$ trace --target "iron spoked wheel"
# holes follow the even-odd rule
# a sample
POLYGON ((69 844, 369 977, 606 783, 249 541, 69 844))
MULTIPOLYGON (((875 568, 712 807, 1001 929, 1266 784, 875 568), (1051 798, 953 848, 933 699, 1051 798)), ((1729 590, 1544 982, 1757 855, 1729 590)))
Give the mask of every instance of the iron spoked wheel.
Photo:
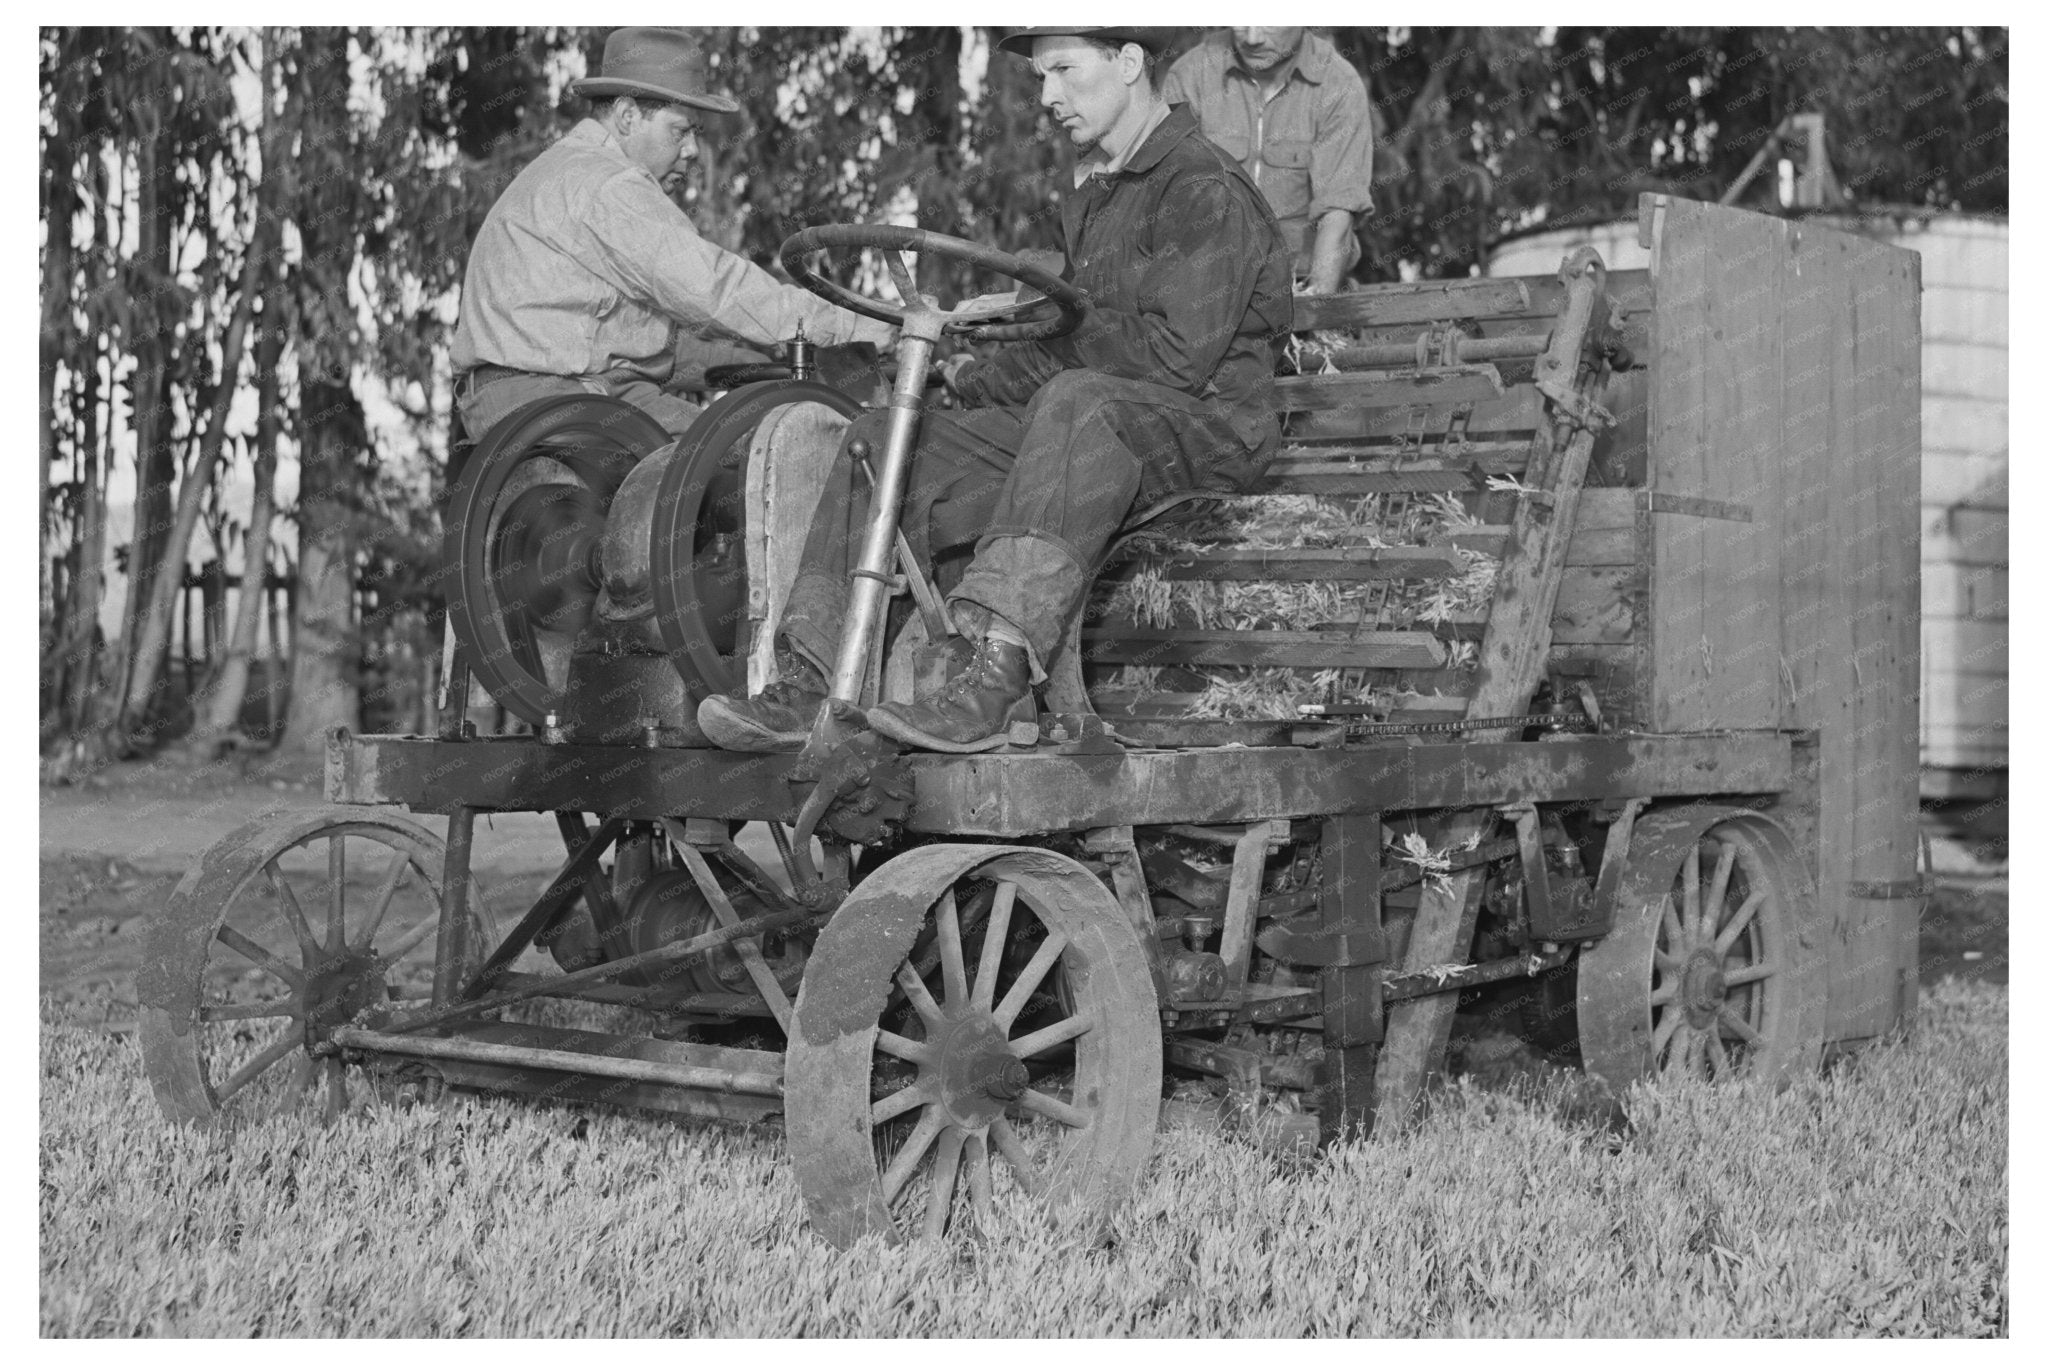
MULTIPOLYGON (((264 814, 209 848, 150 925, 146 964, 138 977, 144 1062, 161 1109, 176 1122, 237 1122, 315 1109, 329 1121, 351 1103, 342 1059, 321 1047, 333 1029, 392 1001, 429 997, 442 897, 443 843, 407 820, 364 809, 264 814)), ((475 970, 487 949, 480 894, 472 883, 465 968, 475 970)))
POLYGON ((1586 1069, 1618 1088, 1652 1076, 1686 1076, 1720 1082, 1747 1076, 1780 1086, 1818 1066, 1826 991, 1815 928, 1813 884, 1787 833, 1773 821, 1749 811, 1697 810, 1645 816, 1636 826, 1617 894, 1614 930, 1581 957, 1577 978, 1580 1045, 1586 1069))
POLYGON ((1088 871, 1067 858, 1037 850, 941 843, 903 853, 846 899, 820 937, 798 995, 785 1070, 785 1111, 790 1145, 813 1226, 842 1249, 865 1234, 941 1236, 963 1207, 985 1224, 999 1199, 1036 1199, 1063 1220, 1103 1218, 1131 1190, 1151 1151, 1157 1124, 1162 1066, 1156 995, 1142 948, 1118 904, 1088 871))
POLYGON ((559 706, 570 647, 595 608, 601 583, 598 559, 611 498, 634 465, 671 438, 651 416, 625 402, 598 396, 565 396, 530 403, 499 423, 480 442, 452 491, 444 526, 444 561, 450 569, 448 604, 451 622, 478 679, 506 709, 537 728, 559 706))
POLYGON ((744 660, 739 656, 738 624, 747 601, 747 569, 742 549, 745 515, 745 464, 749 439, 762 420, 778 407, 815 402, 851 419, 867 409, 841 391, 811 380, 752 384, 712 402, 685 433, 657 491, 651 545, 651 576, 657 626, 684 681, 701 695, 745 692, 744 660))

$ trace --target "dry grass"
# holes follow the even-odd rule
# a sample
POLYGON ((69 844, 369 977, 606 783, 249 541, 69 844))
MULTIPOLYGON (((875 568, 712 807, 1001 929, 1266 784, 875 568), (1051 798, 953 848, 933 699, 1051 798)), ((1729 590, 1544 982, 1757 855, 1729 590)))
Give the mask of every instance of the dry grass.
MULTIPOLYGON (((1499 562, 1493 556, 1459 551, 1463 570, 1450 578, 1404 582, 1187 581, 1164 578, 1156 562, 1145 562, 1098 581, 1089 605, 1091 620, 1113 615, 1152 628, 1306 631, 1333 625, 1421 629, 1466 613, 1483 613, 1490 603, 1499 562)), ((1206 508, 1133 538, 1131 551, 1167 557, 1212 548, 1271 549, 1366 547, 1441 543, 1445 533, 1477 524, 1457 500, 1446 495, 1408 498, 1267 495, 1206 508)), ((1362 671, 1216 667, 1197 669, 1208 684, 1187 714, 1199 718, 1294 718, 1302 702, 1392 705, 1394 694, 1365 685, 1362 671)), ((1116 687, 1121 691, 1146 685, 1138 670, 1126 668, 1116 687)))
POLYGON ((1947 981, 1929 991, 1914 1038, 1879 1046, 1782 1095, 1677 1087, 1632 1096, 1627 1137, 1571 1120, 1556 1088, 1448 1089, 1412 1133, 1289 1166, 1196 1126, 1173 1126, 1107 1245, 1080 1245, 1014 1208, 987 1234, 942 1246, 833 1252, 806 1231, 780 1136, 490 1100, 348 1118, 325 1132, 286 1121, 224 1135, 167 1128, 158 1118, 132 1043, 94 1031, 75 1009, 47 1009, 41 1034, 41 1327, 45 1335, 875 1335, 2004 1334, 2008 1324, 2006 991, 1947 981))

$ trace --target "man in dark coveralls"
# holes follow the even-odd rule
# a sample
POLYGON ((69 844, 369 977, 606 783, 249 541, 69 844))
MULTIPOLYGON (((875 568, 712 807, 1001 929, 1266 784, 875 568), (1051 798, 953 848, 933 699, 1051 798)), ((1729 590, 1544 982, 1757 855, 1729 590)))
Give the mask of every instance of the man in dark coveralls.
MULTIPOLYGON (((913 747, 965 753, 997 746, 1062 642, 1095 567, 1128 516, 1188 489, 1240 490, 1256 478, 1280 440, 1273 392, 1274 351, 1292 325, 1289 254, 1267 203, 1236 161, 1200 135, 1190 114, 1159 97, 1157 60, 1173 31, 1165 28, 1029 28, 1002 40, 1002 50, 1029 58, 1042 83, 1041 99, 1080 151, 1061 210, 1069 277, 1091 300, 1080 327, 1064 337, 1021 344, 949 371, 952 388, 970 411, 925 413, 913 457, 901 525, 916 555, 937 573, 966 642, 950 682, 914 702, 877 705, 867 713, 871 728, 913 747)), ((802 746, 827 689, 848 600, 853 545, 866 521, 866 496, 843 457, 826 489, 780 629, 779 681, 754 698, 709 697, 698 712, 705 733, 725 748, 785 752, 802 746)), ((886 411, 856 419, 846 437, 883 448, 886 411)))

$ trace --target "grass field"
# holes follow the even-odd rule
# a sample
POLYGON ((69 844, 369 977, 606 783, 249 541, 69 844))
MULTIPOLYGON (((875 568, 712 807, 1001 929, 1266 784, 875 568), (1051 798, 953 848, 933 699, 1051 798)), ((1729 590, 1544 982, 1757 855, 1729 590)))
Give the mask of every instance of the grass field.
POLYGON ((2003 986, 1942 981, 1927 989, 1915 1036, 1871 1048, 1783 1094, 1678 1086, 1632 1095, 1626 1134, 1574 1120, 1558 1089, 1452 1087, 1410 1134, 1288 1164, 1172 1114, 1149 1175, 1101 1245, 1073 1242, 1017 1208, 999 1210, 999 1225, 938 1248, 864 1246, 842 1257, 809 1234, 778 1133, 691 1127, 615 1113, 458 1099, 440 1107, 352 1114, 327 1131, 287 1121, 225 1135, 168 1128, 158 1117, 132 1040, 107 1035, 86 1006, 46 1004, 40 1036, 40 1319, 44 1335, 1428 1335, 1994 1335, 2008 1332, 2007 993, 2003 986))

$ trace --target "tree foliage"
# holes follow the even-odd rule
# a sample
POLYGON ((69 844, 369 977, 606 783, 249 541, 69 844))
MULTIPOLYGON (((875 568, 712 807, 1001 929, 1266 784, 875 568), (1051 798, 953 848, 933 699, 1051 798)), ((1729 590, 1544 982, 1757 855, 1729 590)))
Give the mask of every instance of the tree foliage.
MULTIPOLYGON (((240 533, 219 492, 227 465, 296 473, 297 503, 260 501, 251 539, 287 546, 300 583, 293 732, 311 746, 328 723, 358 723, 365 660, 388 654, 395 620, 433 610, 431 505, 447 399, 447 346, 468 245, 510 178, 589 110, 564 83, 598 66, 608 29, 594 28, 228 29, 47 27, 39 34, 43 735, 98 732, 104 753, 131 748, 168 718, 157 686, 172 591, 150 591, 159 572, 181 579, 196 524, 223 556, 240 533), (99 638, 115 469, 134 471, 135 530, 124 552, 131 582, 115 639, 99 638), (402 413, 428 465, 406 465, 371 432, 371 396, 402 413), (246 389, 263 397, 257 418, 225 400, 246 389)), ((1646 189, 1708 199, 1724 193, 1792 113, 1822 112, 1843 204, 2002 213, 2007 205, 2008 37, 2003 29, 1339 28, 1329 36, 1368 81, 1379 147, 1363 277, 1463 274, 1481 267, 1492 244, 1528 227, 1624 217, 1646 189)), ((738 27, 703 30, 716 80, 742 103, 737 117, 709 121, 698 176, 682 200, 706 236, 769 267, 787 234, 813 222, 897 219, 1012 250, 1054 247, 1069 148, 1041 108, 1028 64, 993 50, 997 29, 738 27)), ((219 734, 233 708, 212 693, 206 733, 219 734)), ((254 618, 232 633, 245 668, 254 618)))

